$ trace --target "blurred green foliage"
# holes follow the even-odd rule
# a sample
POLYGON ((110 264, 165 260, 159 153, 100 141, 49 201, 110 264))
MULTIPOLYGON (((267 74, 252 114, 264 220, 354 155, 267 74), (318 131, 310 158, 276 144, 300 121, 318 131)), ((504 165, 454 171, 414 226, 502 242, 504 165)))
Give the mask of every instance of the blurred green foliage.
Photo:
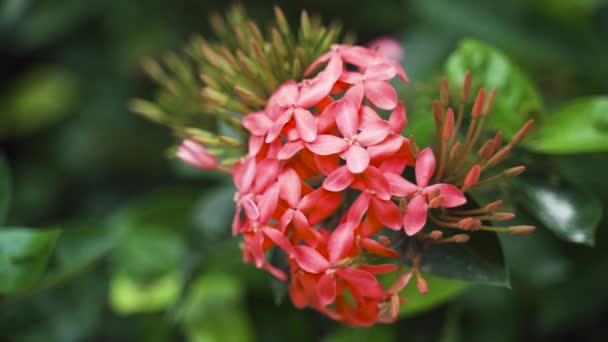
MULTIPOLYGON (((408 107, 409 122, 404 134, 415 134, 420 145, 432 143, 431 100, 438 96, 439 76, 447 74, 454 93, 465 69, 473 70, 474 87, 499 87, 493 127, 509 134, 529 116, 539 118, 534 134, 515 158, 530 168, 525 178, 502 189, 517 209, 518 222, 536 224, 540 228, 530 236, 500 236, 500 242, 484 243, 483 265, 470 265, 478 278, 488 274, 488 263, 504 283, 508 272, 512 288, 471 285, 428 275, 431 292, 424 297, 407 288, 411 303, 404 305, 403 318, 393 325, 362 329, 349 329, 307 310, 296 310, 287 299, 276 306, 270 276, 242 263, 237 240, 230 237, 233 187, 216 175, 191 169, 165 157, 167 149, 175 142, 167 129, 148 123, 126 109, 129 98, 151 98, 154 88, 139 64, 146 57, 160 57, 168 51, 180 49, 194 33, 209 34, 208 13, 225 11, 229 5, 223 1, 143 1, 5 0, 0 3, 0 146, 0 340, 17 341, 363 341, 506 341, 603 340, 608 295, 605 290, 608 262, 608 177, 608 108, 605 95, 608 91, 608 0, 525 1, 438 0, 320 1, 292 1, 281 4, 290 22, 297 22, 302 7, 327 19, 341 21, 346 31, 356 33, 361 43, 387 33, 402 40, 407 54, 403 63, 413 82, 400 89, 408 107)), ((246 1, 245 8, 262 25, 273 17, 269 1, 246 1)), ((427 271, 445 261, 449 256, 439 254, 429 261, 427 271)))

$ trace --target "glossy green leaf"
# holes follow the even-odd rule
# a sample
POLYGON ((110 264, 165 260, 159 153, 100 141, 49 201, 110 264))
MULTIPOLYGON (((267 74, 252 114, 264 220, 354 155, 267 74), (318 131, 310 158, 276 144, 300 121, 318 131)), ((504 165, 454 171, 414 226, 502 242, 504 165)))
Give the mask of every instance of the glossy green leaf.
POLYGON ((36 230, 24 228, 16 228, 11 227, 0 229, 0 293, 14 293, 23 292, 35 285, 44 271, 57 239, 60 233, 60 230, 36 230))
POLYGON ((575 187, 566 183, 554 184, 545 179, 528 177, 520 177, 512 182, 516 190, 514 194, 525 211, 537 219, 559 237, 571 242, 593 245, 595 233, 602 216, 602 209, 601 202, 592 194, 585 191, 581 188, 575 187))
POLYGON ((179 312, 179 319, 189 341, 196 342, 210 341, 225 342, 245 342, 254 340, 251 324, 242 307, 243 288, 239 284, 238 280, 227 275, 210 273, 200 276, 192 285, 179 312))
POLYGON ((459 95, 466 71, 472 71, 472 81, 471 96, 475 96, 478 89, 484 86, 488 92, 493 87, 497 87, 497 94, 493 111, 488 118, 487 125, 494 130, 501 130, 506 137, 512 137, 528 119, 535 117, 543 110, 543 103, 538 91, 535 86, 524 74, 504 53, 489 45, 472 39, 466 39, 461 41, 457 50, 450 55, 446 62, 444 71, 450 83, 452 91, 458 90, 459 95))
POLYGON ((11 192, 11 182, 10 171, 8 165, 6 161, 2 155, 0 155, 0 225, 4 224, 6 220, 10 204, 11 192))
POLYGON ((445 278, 468 282, 504 286, 509 286, 509 279, 501 246, 496 233, 480 231, 470 234, 470 240, 466 243, 458 244, 452 243, 432 246, 424 253, 421 263, 421 271, 445 278))
POLYGON ((401 297, 405 297, 409 300, 400 307, 400 316, 405 317, 421 313, 431 309, 448 301, 458 295, 467 288, 469 284, 461 281, 442 278, 428 274, 423 274, 424 278, 427 282, 429 289, 427 294, 420 294, 413 280, 401 293, 401 297))
POLYGON ((608 151, 608 96, 597 96, 574 100, 566 104, 555 113, 547 117, 543 123, 539 132, 533 138, 526 142, 526 146, 533 150, 544 153, 560 154, 608 151))
POLYGON ((83 223, 73 227, 65 227, 57 242, 45 276, 37 287, 50 287, 70 279, 107 255, 121 242, 121 235, 117 230, 102 226, 86 224, 83 223))

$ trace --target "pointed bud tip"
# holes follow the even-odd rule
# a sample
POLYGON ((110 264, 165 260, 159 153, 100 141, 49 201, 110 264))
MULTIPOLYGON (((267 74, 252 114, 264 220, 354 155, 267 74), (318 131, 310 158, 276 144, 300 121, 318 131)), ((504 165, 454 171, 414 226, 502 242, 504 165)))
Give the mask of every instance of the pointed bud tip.
POLYGON ((469 241, 470 240, 470 236, 466 234, 457 234, 452 237, 454 242, 457 243, 465 243, 469 241))
POLYGON ((441 240, 439 239, 443 238, 443 232, 438 230, 434 230, 430 232, 429 237, 433 240, 441 240))
POLYGON ((528 234, 534 231, 537 228, 534 226, 529 226, 523 225, 525 226, 516 226, 510 227, 507 231, 508 233, 516 235, 527 234, 528 234))
POLYGON ((482 111, 483 106, 485 99, 486 93, 485 88, 481 88, 479 91, 472 110, 471 114, 472 118, 478 118, 480 115, 482 111))

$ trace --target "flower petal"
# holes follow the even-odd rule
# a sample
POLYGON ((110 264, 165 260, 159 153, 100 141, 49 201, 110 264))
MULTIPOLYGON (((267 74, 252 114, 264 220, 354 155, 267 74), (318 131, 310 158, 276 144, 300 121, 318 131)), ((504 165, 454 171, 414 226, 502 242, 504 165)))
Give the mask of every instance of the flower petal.
POLYGON ((344 139, 331 135, 322 134, 324 135, 318 135, 314 142, 306 143, 307 148, 314 153, 320 155, 329 155, 339 153, 345 151, 349 146, 347 142, 344 139))
POLYGON ((387 227, 394 230, 399 230, 402 225, 402 219, 401 212, 399 208, 396 204, 389 200, 384 201, 379 199, 376 197, 372 197, 372 206, 380 221, 387 227))
POLYGON ((308 246, 303 245, 299 245, 294 247, 294 257, 299 267, 303 270, 310 273, 316 274, 321 273, 326 271, 330 266, 329 262, 316 250, 308 246))
POLYGON ((378 255, 385 256, 392 258, 396 258, 398 253, 394 250, 384 246, 377 241, 373 239, 369 238, 364 238, 360 240, 361 246, 371 253, 378 255))
POLYGON ((278 176, 279 170, 279 164, 277 159, 271 158, 266 158, 258 163, 256 167, 254 185, 253 192, 257 194, 264 192, 268 186, 272 183, 276 182, 278 176))
POLYGON ((397 71, 391 63, 385 62, 379 62, 381 63, 376 63, 369 66, 365 69, 365 75, 368 80, 379 81, 385 81, 390 80, 397 75, 397 71))
POLYGON ((443 198, 441 203, 441 207, 447 208, 451 208, 460 206, 466 204, 467 200, 465 196, 460 189, 450 184, 439 183, 441 184, 436 184, 426 187, 426 192, 431 192, 438 188, 440 191, 440 196, 443 198))
POLYGON ((390 184, 382 172, 377 168, 370 166, 364 174, 364 180, 367 188, 374 191, 376 197, 383 200, 390 200, 391 196, 391 191, 390 184))
POLYGON ((352 101, 352 102, 356 107, 360 107, 364 96, 365 91, 364 84, 360 83, 353 86, 347 90, 343 98, 347 98, 352 101))
POLYGON ((315 120, 312 114, 307 110, 300 108, 296 108, 294 111, 294 115, 296 124, 296 128, 300 138, 306 142, 310 142, 314 141, 317 135, 317 128, 315 120))
POLYGON ((285 199, 290 206, 290 207, 295 208, 300 200, 301 194, 302 182, 296 171, 291 168, 287 168, 281 172, 281 174, 279 177, 279 182, 280 194, 281 198, 285 199))
POLYGON ((354 245, 354 235, 353 228, 347 224, 344 224, 337 227, 332 233, 327 243, 327 248, 329 255, 329 260, 332 265, 339 261, 345 258, 353 247, 354 245))
POLYGON ((372 160, 380 159, 389 157, 396 153, 401 147, 405 139, 405 138, 400 135, 392 134, 387 137, 386 140, 376 145, 370 146, 368 148, 368 152, 372 160))
POLYGON ((403 224, 405 231, 408 236, 411 236, 417 233, 423 228, 426 223, 427 217, 427 204, 426 199, 421 195, 416 196, 408 203, 407 210, 404 216, 403 224))
POLYGON ((293 142, 289 142, 282 146, 277 156, 278 160, 286 160, 291 158, 302 149, 304 148, 304 143, 302 140, 298 140, 293 142))
POLYGON ((357 141, 363 146, 368 146, 377 144, 385 140, 390 132, 390 128, 389 123, 383 120, 378 121, 371 121, 362 126, 361 131, 357 137, 357 141))
POLYGON ((405 107, 402 102, 398 102, 396 107, 391 114, 388 121, 390 125, 391 131, 396 134, 401 134, 407 123, 407 120, 405 107))
POLYGON ((384 293, 376 277, 369 273, 362 270, 349 267, 341 268, 335 272, 341 277, 353 288, 357 289, 357 291, 365 297, 370 298, 379 298, 383 297, 384 293))
POLYGON ((323 182, 323 188, 329 191, 335 192, 339 192, 347 188, 352 182, 355 176, 348 170, 347 166, 341 166, 330 174, 323 182))
POLYGON ((367 211, 369 207, 370 203, 370 194, 366 192, 362 192, 359 196, 351 205, 348 211, 347 216, 347 224, 352 227, 356 227, 360 224, 363 217, 367 211))
POLYGON ((419 187, 427 187, 434 173, 436 164, 435 157, 431 148, 428 147, 421 151, 416 160, 415 169, 416 182, 419 187))
POLYGON ((365 84, 365 96, 376 106, 381 109, 390 110, 396 107, 397 103, 397 95, 395 89, 389 84, 385 82, 379 81, 367 81, 365 84))
POLYGON ((266 227, 263 228, 263 232, 269 239, 273 241, 274 244, 278 246, 282 249, 289 255, 294 255, 294 248, 280 231, 276 229, 266 227))
POLYGON ((366 170, 369 165, 370 161, 370 157, 366 149, 360 146, 356 145, 351 145, 349 149, 346 152, 346 160, 348 169, 353 173, 357 174, 362 172, 366 170))
POLYGON ((393 195, 403 197, 411 195, 418 191, 418 186, 410 182, 402 177, 402 176, 391 173, 384 173, 384 177, 389 181, 391 192, 393 195))
POLYGON ((273 123, 271 119, 263 112, 256 112, 245 116, 242 121, 243 125, 248 131, 254 135, 264 135, 269 130, 273 123))
POLYGON ((259 214, 258 222, 267 223, 275 212, 278 205, 279 191, 279 186, 275 183, 261 196, 258 202, 259 214))
POLYGON ((246 197, 241 200, 241 201, 246 217, 252 220, 256 220, 260 217, 260 213, 259 209, 255 203, 250 199, 250 198, 246 197))
POLYGON ((335 108, 336 116, 336 123, 339 130, 345 138, 349 138, 357 134, 359 130, 359 120, 357 106, 349 99, 345 97, 339 101, 335 108))
POLYGON ((326 273, 320 277, 316 287, 316 291, 319 301, 322 306, 326 306, 334 302, 336 298, 336 280, 334 276, 326 273))

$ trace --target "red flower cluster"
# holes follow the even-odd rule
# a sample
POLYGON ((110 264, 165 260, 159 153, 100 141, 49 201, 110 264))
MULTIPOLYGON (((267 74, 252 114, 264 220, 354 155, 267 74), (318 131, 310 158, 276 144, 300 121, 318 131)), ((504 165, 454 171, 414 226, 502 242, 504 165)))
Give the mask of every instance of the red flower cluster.
MULTIPOLYGON (((275 245, 286 254, 289 262, 290 296, 297 307, 312 307, 335 319, 353 325, 371 325, 378 321, 389 322, 396 318, 401 299, 397 296, 412 276, 412 272, 401 274, 391 288, 384 290, 376 275, 395 271, 398 267, 389 260, 397 258, 397 252, 389 247, 390 239, 381 234, 384 228, 396 231, 403 230, 409 236, 419 233, 426 224, 428 207, 458 207, 467 201, 458 187, 448 184, 430 184, 435 168, 435 158, 430 148, 423 150, 415 161, 416 185, 401 177, 406 166, 415 164, 409 140, 400 135, 407 122, 404 104, 398 101, 396 92, 389 82, 396 77, 407 83, 406 74, 398 63, 373 50, 357 46, 337 45, 310 66, 307 75, 324 65, 323 70, 299 83, 290 81, 280 86, 269 100, 265 110, 244 116, 243 125, 250 134, 247 156, 235 164, 232 173, 237 190, 235 198, 237 208, 232 227, 233 235, 244 235, 244 259, 284 280, 288 278, 284 271, 270 264, 264 254, 275 245), (382 118, 378 111, 389 114, 387 121, 382 118)), ((201 168, 215 168, 218 162, 188 139, 180 148, 178 155, 185 161, 201 168)), ((419 290, 426 291, 424 280, 419 277, 419 290)))

